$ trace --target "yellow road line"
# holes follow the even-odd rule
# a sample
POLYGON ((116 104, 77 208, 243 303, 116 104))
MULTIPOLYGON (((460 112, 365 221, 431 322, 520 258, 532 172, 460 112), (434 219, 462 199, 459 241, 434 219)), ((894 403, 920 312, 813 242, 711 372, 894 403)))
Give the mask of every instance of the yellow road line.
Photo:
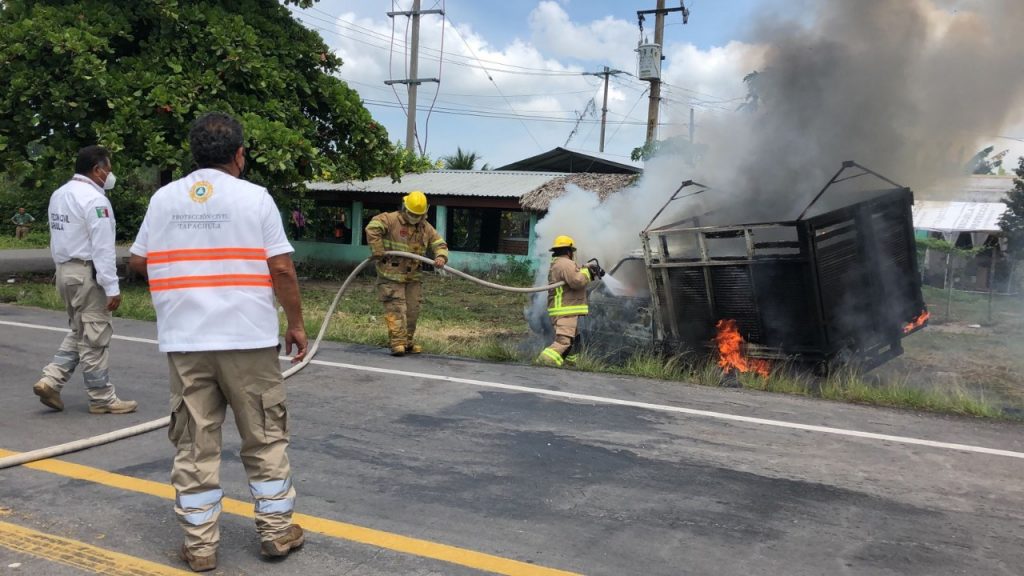
MULTIPOLYGON (((575 573, 536 565, 457 547, 314 516, 296 513, 293 520, 308 531, 355 542, 507 576, 581 576, 575 573)), ((170 485, 111 472, 62 460, 50 459, 27 464, 23 467, 58 475, 174 501, 175 491, 170 485)), ((224 497, 222 504, 223 512, 249 518, 253 517, 253 504, 224 497)), ((18 454, 0 448, 0 457, 18 454)))
POLYGON ((82 542, 41 532, 6 522, 0 521, 0 546, 50 561, 56 562, 98 574, 117 576, 186 576, 192 573, 139 558, 93 546, 82 542))

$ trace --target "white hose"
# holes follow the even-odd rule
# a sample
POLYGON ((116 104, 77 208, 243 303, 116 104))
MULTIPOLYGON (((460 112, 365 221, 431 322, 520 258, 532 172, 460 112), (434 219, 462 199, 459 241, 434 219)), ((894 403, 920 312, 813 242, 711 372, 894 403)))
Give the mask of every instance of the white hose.
MULTIPOLYGON (((5 457, 0 459, 0 470, 87 449, 138 435, 169 426, 170 416, 165 416, 154 420, 95 436, 5 457)), ((301 362, 289 368, 282 373, 282 377, 286 379, 297 373, 311 362, 317 351, 341 297, 347 290, 354 278, 371 263, 373 259, 366 259, 353 270, 339 289, 326 313, 318 334, 301 362)), ((444 270, 483 286, 500 290, 518 293, 530 293, 546 291, 564 285, 564 282, 538 287, 512 287, 491 283, 445 265, 444 270)), ((387 251, 385 255, 415 259, 433 265, 433 260, 420 255, 399 251, 387 251)))

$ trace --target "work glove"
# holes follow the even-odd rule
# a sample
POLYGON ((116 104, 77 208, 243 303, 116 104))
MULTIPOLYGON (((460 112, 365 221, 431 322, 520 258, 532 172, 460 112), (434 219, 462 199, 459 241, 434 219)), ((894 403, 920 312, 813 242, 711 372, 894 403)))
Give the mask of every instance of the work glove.
POLYGON ((591 263, 586 265, 590 275, 591 280, 595 280, 599 278, 600 269, 595 263, 591 263))
POLYGON ((376 251, 371 253, 371 257, 374 261, 378 261, 382 260, 385 256, 384 252, 383 251, 377 252, 376 251))

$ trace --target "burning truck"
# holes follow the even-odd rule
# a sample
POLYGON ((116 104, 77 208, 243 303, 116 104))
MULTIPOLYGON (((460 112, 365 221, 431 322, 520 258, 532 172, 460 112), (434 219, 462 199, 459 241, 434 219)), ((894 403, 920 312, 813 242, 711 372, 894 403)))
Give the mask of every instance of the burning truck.
POLYGON ((772 360, 810 362, 822 373, 839 363, 856 362, 868 370, 902 353, 901 339, 925 326, 928 316, 921 290, 912 219, 913 191, 854 162, 847 161, 798 216, 763 222, 726 224, 713 212, 663 225, 653 225, 673 201, 709 191, 708 187, 692 181, 684 182, 641 234, 642 251, 621 261, 610 272, 613 284, 596 285, 591 293, 591 312, 582 329, 584 342, 618 342, 622 349, 654 346, 662 354, 717 351, 722 369, 767 373, 772 360))

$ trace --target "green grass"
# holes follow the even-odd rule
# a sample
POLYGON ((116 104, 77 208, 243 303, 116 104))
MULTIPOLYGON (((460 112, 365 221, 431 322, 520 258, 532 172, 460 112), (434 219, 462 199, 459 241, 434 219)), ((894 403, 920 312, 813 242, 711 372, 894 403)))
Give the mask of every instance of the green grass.
POLYGON ((34 229, 30 231, 26 238, 17 241, 13 235, 13 227, 6 230, 4 235, 0 236, 0 250, 13 249, 49 248, 49 233, 44 230, 34 229))
MULTIPOLYGON (((980 333, 943 332, 956 324, 955 315, 971 318, 987 311, 983 296, 958 294, 954 298, 954 314, 904 340, 906 355, 866 375, 851 368, 840 370, 826 378, 816 378, 798 367, 778 362, 767 379, 745 373, 736 379, 743 388, 856 403, 991 418, 1004 416, 1002 405, 1024 405, 1024 342, 1019 336, 1024 319, 1014 314, 1024 309, 1018 298, 997 303, 995 322, 980 333), (954 372, 957 376, 938 386, 934 373, 954 372)), ((500 362, 529 362, 537 352, 519 348, 529 332, 522 312, 527 302, 526 296, 487 289, 456 278, 424 274, 424 300, 417 340, 430 353, 500 362)), ((638 353, 617 364, 583 350, 577 370, 715 386, 722 385, 721 368, 705 357, 686 355, 665 358, 650 352, 638 353)), ((388 343, 382 309, 376 297, 372 274, 357 279, 340 303, 326 334, 328 340, 380 346, 388 343)), ((333 280, 303 280, 302 287, 307 333, 313 338, 346 271, 330 267, 312 271, 305 267, 299 274, 333 280)), ((52 285, 37 278, 0 285, 0 301, 55 310, 65 309, 52 285)), ((123 303, 115 316, 150 321, 156 318, 145 286, 123 285, 123 303)), ((935 310, 935 294, 926 292, 933 315, 935 310)), ((528 284, 530 280, 519 273, 516 284, 528 284)))

